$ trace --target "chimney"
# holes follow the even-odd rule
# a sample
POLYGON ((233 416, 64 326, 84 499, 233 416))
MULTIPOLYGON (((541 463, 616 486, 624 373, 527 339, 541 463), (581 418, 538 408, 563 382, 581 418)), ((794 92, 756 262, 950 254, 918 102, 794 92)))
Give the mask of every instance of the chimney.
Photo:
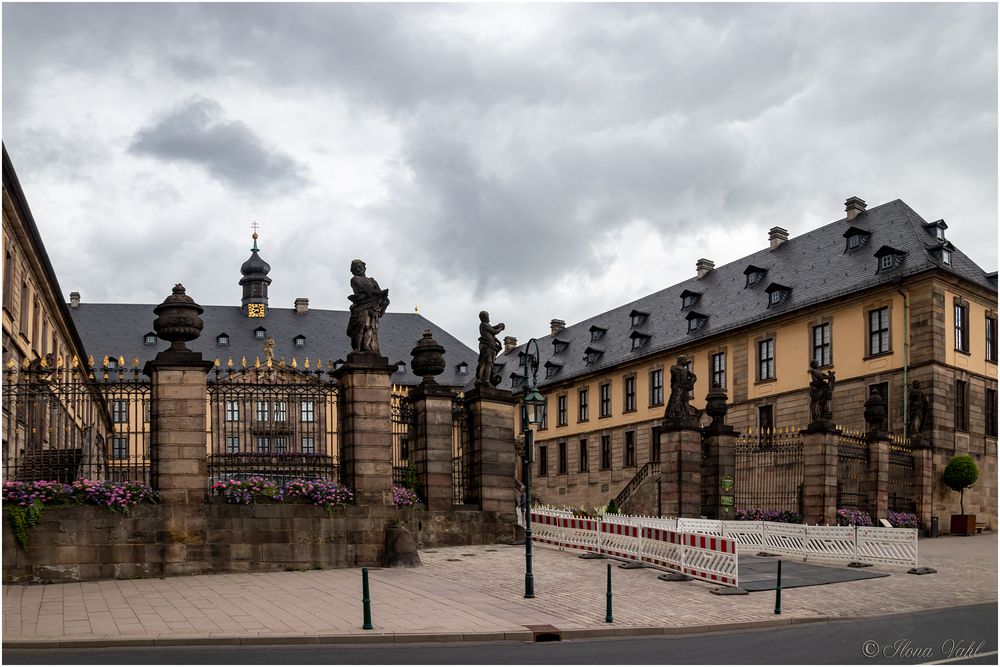
POLYGON ((550 323, 550 331, 551 335, 554 335, 561 331, 565 328, 566 324, 564 320, 558 319, 552 319, 550 323))
POLYGON ((851 221, 866 210, 866 202, 858 197, 852 196, 846 200, 845 204, 846 216, 847 221, 851 221))
POLYGON ((70 308, 78 308, 80 304, 80 293, 76 291, 70 292, 70 308))
POLYGON ((697 277, 702 278, 715 268, 714 262, 705 258, 701 258, 696 262, 697 277))
POLYGON ((308 312, 309 308, 309 298, 300 298, 295 299, 294 305, 296 314, 304 314, 308 312))
POLYGON ((777 226, 770 228, 769 233, 770 249, 773 250, 778 247, 783 243, 788 240, 788 231, 785 229, 777 226))
POLYGON ((512 336, 507 336, 503 338, 504 349, 504 353, 508 353, 515 349, 517 345, 517 339, 512 336))

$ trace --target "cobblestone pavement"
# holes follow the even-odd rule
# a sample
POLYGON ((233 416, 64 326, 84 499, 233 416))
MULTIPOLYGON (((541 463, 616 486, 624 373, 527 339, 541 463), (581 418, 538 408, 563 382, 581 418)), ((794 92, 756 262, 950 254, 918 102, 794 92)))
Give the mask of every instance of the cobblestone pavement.
POLYGON ((749 626, 753 624, 888 614, 997 600, 997 534, 963 537, 920 541, 920 565, 937 568, 938 573, 924 576, 907 575, 904 568, 883 566, 889 577, 782 591, 782 617, 773 615, 774 593, 763 592, 742 596, 712 596, 709 583, 658 581, 659 570, 647 569, 624 570, 613 566, 614 624, 604 623, 607 560, 586 560, 539 544, 534 550, 535 599, 524 600, 524 547, 486 545, 422 550, 423 568, 370 571, 374 631, 362 631, 361 575, 359 569, 249 574, 226 574, 152 579, 3 587, 3 640, 8 647, 40 642, 70 645, 74 642, 139 643, 352 641, 455 640, 531 639, 525 625, 553 625, 569 636, 749 626))

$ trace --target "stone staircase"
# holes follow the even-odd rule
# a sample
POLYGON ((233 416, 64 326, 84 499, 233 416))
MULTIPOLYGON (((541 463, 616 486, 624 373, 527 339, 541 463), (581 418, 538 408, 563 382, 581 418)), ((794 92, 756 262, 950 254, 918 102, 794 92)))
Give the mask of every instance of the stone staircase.
MULTIPOLYGON (((659 478, 660 470, 660 463, 651 461, 647 463, 639 469, 635 475, 615 498, 615 502, 622 512, 626 504, 632 497, 643 485, 648 479, 651 483, 659 478)), ((652 508, 645 508, 645 511, 639 512, 632 511, 631 514, 652 514, 652 508)))

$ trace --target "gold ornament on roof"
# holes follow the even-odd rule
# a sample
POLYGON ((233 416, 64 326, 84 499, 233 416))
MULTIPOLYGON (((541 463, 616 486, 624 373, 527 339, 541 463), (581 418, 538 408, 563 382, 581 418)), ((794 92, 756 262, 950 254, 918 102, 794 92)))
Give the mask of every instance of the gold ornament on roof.
POLYGON ((88 356, 88 366, 92 368, 93 368, 95 364, 95 360, 92 354, 88 356))
POLYGON ((297 361, 295 357, 293 356, 291 364, 291 366, 293 369, 297 369, 297 361))
POLYGON ((214 367, 217 369, 221 367, 221 362, 219 358, 217 357, 214 361, 214 367))
POLYGON ((107 367, 109 364, 109 355, 104 355, 102 363, 102 367, 107 367))
POLYGON ((304 360, 304 368, 308 370, 310 368, 309 359, 307 356, 304 360))
POLYGON ((71 362, 71 367, 75 369, 79 366, 79 359, 77 355, 73 355, 71 362))
POLYGON ((227 360, 227 367, 228 369, 232 369, 234 365, 234 363, 233 359, 230 355, 227 360))
POLYGON ((255 359, 254 368, 258 369, 261 367, 261 363, 259 357, 260 356, 255 356, 255 359))
POLYGON ((247 369, 247 363, 246 356, 242 354, 241 361, 241 365, 243 369, 247 369))

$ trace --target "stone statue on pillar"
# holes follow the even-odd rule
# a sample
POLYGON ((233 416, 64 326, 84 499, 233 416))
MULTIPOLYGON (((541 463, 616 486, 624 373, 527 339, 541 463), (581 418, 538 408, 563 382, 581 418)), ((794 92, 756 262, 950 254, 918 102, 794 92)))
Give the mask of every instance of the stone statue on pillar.
POLYGON ((388 290, 382 290, 374 279, 366 276, 366 265, 361 259, 354 259, 351 264, 351 272, 353 276, 350 281, 353 292, 348 298, 351 302, 347 333, 350 338, 353 352, 370 352, 379 353, 378 332, 379 320, 384 314, 389 303, 388 290))
POLYGON ((693 392, 696 381, 696 375, 688 369, 688 357, 681 355, 670 369, 670 392, 665 415, 667 424, 697 428, 700 413, 690 405, 689 400, 690 393, 693 392))
POLYGON ((834 427, 832 423, 832 410, 831 406, 833 391, 835 384, 835 375, 832 369, 825 372, 821 371, 817 361, 813 359, 810 363, 809 373, 810 377, 810 411, 811 419, 810 430, 832 430, 834 427))
POLYGON ((502 322, 494 326, 490 324, 490 317, 488 311, 481 311, 479 315, 480 321, 479 354, 477 366, 475 386, 498 386, 501 380, 500 376, 494 373, 496 356, 503 347, 496 336, 506 328, 502 322))
POLYGON ((928 401, 926 396, 920 387, 920 382, 915 380, 910 387, 908 397, 908 414, 907 435, 913 437, 922 433, 925 427, 928 407, 928 401))

